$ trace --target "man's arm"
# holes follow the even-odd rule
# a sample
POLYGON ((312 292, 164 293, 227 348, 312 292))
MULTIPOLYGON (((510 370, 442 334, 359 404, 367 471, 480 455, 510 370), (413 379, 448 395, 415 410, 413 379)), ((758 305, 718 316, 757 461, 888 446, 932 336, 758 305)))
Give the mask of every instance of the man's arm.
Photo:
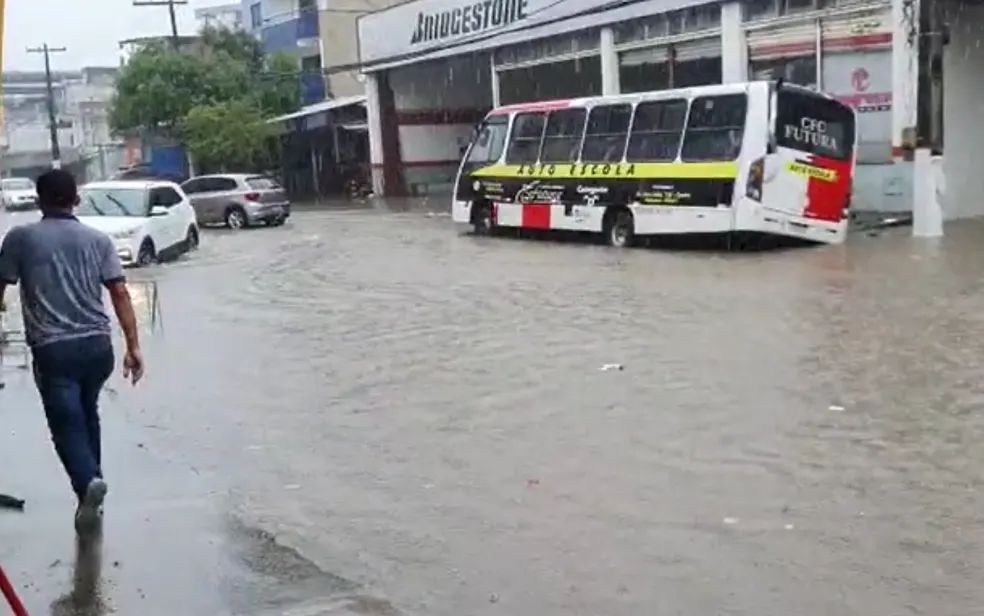
POLYGON ((126 350, 124 361, 124 378, 130 378, 134 385, 140 381, 144 372, 144 363, 140 349, 137 322, 130 295, 125 280, 119 279, 106 283, 110 295, 114 310, 125 338, 126 350))
POLYGON ((140 381, 144 373, 144 363, 140 349, 137 325, 137 321, 121 264, 114 245, 108 237, 104 237, 102 241, 102 252, 101 275, 102 281, 109 292, 115 313, 125 337, 126 349, 124 360, 124 377, 129 378, 134 385, 140 381))
POLYGON ((7 286, 17 284, 19 277, 19 269, 18 265, 19 253, 19 236, 20 232, 16 227, 8 232, 0 246, 0 312, 6 311, 6 307, 4 299, 7 286))

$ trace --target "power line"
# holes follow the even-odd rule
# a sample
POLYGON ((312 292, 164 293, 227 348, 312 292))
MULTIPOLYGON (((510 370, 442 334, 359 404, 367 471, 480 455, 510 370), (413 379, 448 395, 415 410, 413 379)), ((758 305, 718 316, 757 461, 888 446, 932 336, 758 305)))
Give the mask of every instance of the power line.
POLYGON ((57 169, 61 168, 61 161, 60 148, 58 138, 58 127, 56 121, 55 103, 52 83, 52 79, 50 59, 50 54, 66 52, 67 48, 64 47, 56 48, 49 47, 48 43, 44 43, 42 47, 36 48, 28 48, 27 53, 43 53, 45 61, 45 72, 47 96, 47 105, 49 121, 52 161, 52 168, 57 169))
POLYGON ((179 50, 180 44, 175 8, 175 6, 188 4, 188 0, 133 0, 133 6, 138 7, 160 7, 167 6, 169 10, 171 25, 173 46, 175 50, 179 50))

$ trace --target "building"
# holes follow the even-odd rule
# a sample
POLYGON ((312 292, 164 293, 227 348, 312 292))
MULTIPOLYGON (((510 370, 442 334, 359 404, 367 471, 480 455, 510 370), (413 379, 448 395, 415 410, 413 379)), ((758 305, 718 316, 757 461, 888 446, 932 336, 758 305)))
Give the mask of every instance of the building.
MULTIPOLYGON (((609 94, 779 77, 826 91, 858 110, 859 152, 854 204, 858 209, 911 210, 913 198, 912 140, 903 137, 926 132, 916 117, 927 104, 917 91, 930 89, 919 51, 920 14, 916 0, 754 0, 715 2, 687 0, 413 0, 358 18, 358 48, 366 85, 373 183, 377 193, 400 194, 450 190, 460 156, 477 121, 494 105, 530 100, 609 94)), ((974 119, 984 81, 977 77, 984 50, 974 43, 984 8, 954 0, 923 0, 923 6, 943 2, 955 23, 943 64, 946 116, 961 128, 948 133, 947 152, 943 165, 948 184, 944 207, 948 216, 984 214, 984 201, 961 197, 984 193, 984 175, 968 169, 975 163, 976 130, 964 130, 974 119)))
POLYGON ((297 57, 302 71, 302 98, 305 105, 313 104, 331 97, 331 93, 326 90, 321 52, 319 21, 319 0, 242 0, 241 7, 244 28, 253 33, 262 41, 264 49, 268 54, 287 53, 297 57))
POLYGON ((365 79, 358 67, 359 61, 357 29, 358 20, 363 15, 401 3, 404 0, 329 0, 326 6, 319 8, 319 28, 321 43, 321 54, 331 94, 336 97, 363 95, 365 91, 365 79))
POLYGON ((243 25, 243 19, 242 4, 237 2, 205 7, 196 9, 195 16, 200 28, 224 28, 232 30, 242 29, 243 25))
MULTIPOLYGON (((52 85, 62 162, 88 178, 102 176, 115 165, 118 147, 112 142, 110 126, 110 108, 118 72, 117 68, 89 67, 77 72, 54 72, 52 85)), ((4 174, 33 174, 51 163, 51 147, 45 78, 44 72, 8 72, 3 75, 4 134, 4 174)))

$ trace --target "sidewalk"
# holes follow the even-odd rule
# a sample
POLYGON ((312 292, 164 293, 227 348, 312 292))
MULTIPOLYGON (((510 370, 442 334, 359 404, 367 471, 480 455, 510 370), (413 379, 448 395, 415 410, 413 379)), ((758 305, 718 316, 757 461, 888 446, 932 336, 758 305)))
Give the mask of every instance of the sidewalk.
MULTIPOLYGON (((287 614, 351 614, 360 601, 354 584, 326 573, 263 530, 250 526, 246 512, 236 511, 235 498, 220 487, 217 473, 193 467, 179 454, 168 451, 153 426, 140 425, 142 411, 127 410, 126 393, 103 395, 104 457, 110 492, 107 501, 101 572, 91 559, 81 559, 77 568, 73 523, 74 499, 49 440, 44 418, 28 371, 4 369, 6 387, 0 391, 0 469, 0 491, 27 500, 24 513, 0 510, 0 561, 32 615, 87 616, 118 614, 205 616, 287 614)), ((6 613, 7 605, 0 605, 0 614, 6 613)))

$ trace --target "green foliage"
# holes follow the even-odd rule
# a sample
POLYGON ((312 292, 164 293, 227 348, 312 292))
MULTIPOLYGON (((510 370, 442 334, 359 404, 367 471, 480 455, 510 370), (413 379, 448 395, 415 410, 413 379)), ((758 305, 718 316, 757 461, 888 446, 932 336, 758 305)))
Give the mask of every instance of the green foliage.
POLYGON ((254 91, 255 101, 257 107, 270 116, 281 115, 295 111, 301 106, 300 63, 296 58, 286 54, 276 54, 267 58, 264 65, 265 69, 254 91))
POLYGON ((201 44, 193 50, 178 52, 165 45, 149 46, 136 52, 123 70, 119 79, 111 115, 112 126, 117 133, 138 130, 175 137, 184 135, 183 127, 191 111, 201 107, 231 111, 250 107, 258 116, 267 117, 292 112, 301 107, 300 74, 297 60, 289 56, 265 57, 260 43, 247 33, 208 28, 201 33, 201 44))
POLYGON ((208 172, 258 170, 270 162, 270 140, 274 135, 273 129, 255 107, 247 101, 233 101, 222 103, 197 106, 189 111, 183 123, 183 135, 186 145, 200 170, 208 172))

